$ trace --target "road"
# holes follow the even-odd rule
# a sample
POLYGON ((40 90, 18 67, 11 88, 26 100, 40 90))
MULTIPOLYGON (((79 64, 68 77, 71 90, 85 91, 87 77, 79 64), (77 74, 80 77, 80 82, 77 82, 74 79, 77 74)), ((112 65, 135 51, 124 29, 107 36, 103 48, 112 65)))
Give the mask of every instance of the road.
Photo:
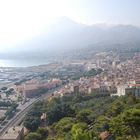
POLYGON ((45 94, 40 97, 32 99, 31 99, 29 103, 28 102, 24 105, 23 106, 21 110, 11 119, 9 121, 0 131, 0 136, 4 134, 10 127, 19 125, 23 120, 25 117, 27 113, 32 107, 33 105, 39 101, 46 99, 50 96, 53 95, 51 94, 55 92, 54 91, 58 90, 63 87, 59 87, 54 89, 53 89, 49 91, 49 92, 45 94))

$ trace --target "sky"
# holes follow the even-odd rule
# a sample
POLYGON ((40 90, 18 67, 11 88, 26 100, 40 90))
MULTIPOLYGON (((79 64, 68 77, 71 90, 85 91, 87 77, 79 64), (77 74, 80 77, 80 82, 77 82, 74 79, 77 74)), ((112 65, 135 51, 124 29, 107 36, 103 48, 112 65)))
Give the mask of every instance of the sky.
POLYGON ((16 50, 18 45, 23 42, 41 34, 43 31, 48 29, 52 22, 56 19, 64 16, 68 17, 77 22, 91 25, 92 24, 104 23, 109 24, 131 24, 135 25, 140 26, 140 0, 0 0, 0 52, 5 52, 11 50, 16 50))

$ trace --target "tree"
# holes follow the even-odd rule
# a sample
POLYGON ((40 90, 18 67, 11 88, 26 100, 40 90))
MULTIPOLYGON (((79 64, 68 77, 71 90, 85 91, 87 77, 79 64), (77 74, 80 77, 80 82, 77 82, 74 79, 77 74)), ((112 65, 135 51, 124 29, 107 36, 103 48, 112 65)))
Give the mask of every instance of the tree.
POLYGON ((110 119, 107 117, 102 115, 102 117, 100 114, 100 116, 96 118, 95 122, 93 123, 91 129, 92 127, 92 131, 94 139, 99 139, 99 132, 101 132, 103 127, 105 124, 109 124, 110 123, 110 119))
POLYGON ((25 140, 42 140, 42 138, 40 134, 33 132, 31 133, 29 133, 25 138, 25 140))
POLYGON ((27 117, 29 118, 26 118, 24 122, 24 126, 29 130, 32 131, 36 131, 38 128, 40 124, 40 118, 35 117, 37 118, 31 117, 27 117))
POLYGON ((65 117, 59 121, 55 126, 55 130, 56 130, 58 134, 63 134, 61 135, 65 134, 64 135, 68 133, 71 129, 74 123, 75 123, 75 119, 74 119, 70 117, 65 117))
POLYGON ((14 109, 15 111, 18 106, 18 104, 14 103, 13 103, 11 107, 12 107, 13 111, 14 109))
POLYGON ((30 113, 29 111, 24 121, 24 124, 27 129, 31 131, 36 131, 41 123, 41 122, 40 118, 42 114, 42 110, 43 102, 39 101, 41 102, 37 102, 30 111, 30 113))
POLYGON ((39 95, 44 94, 48 92, 48 89, 46 88, 39 88, 38 91, 39 95))
POLYGON ((84 109, 80 111, 76 116, 76 117, 79 121, 88 123, 89 124, 93 122, 94 121, 93 112, 91 109, 84 109))
POLYGON ((55 124, 56 123, 53 124, 50 130, 51 135, 55 135, 55 139, 60 140, 58 139, 62 140, 60 139, 65 140, 71 140, 71 136, 72 138, 71 133, 71 129, 72 127, 75 123, 75 119, 70 117, 65 117, 59 121, 55 124))
POLYGON ((60 120, 61 118, 66 117, 70 117, 74 115, 75 114, 74 110, 70 107, 71 106, 65 103, 57 104, 59 103, 54 103, 49 109, 48 107, 47 113, 48 123, 51 124, 60 120))
POLYGON ((91 138, 89 132, 87 130, 87 124, 85 123, 78 123, 74 125, 73 126, 71 131, 73 140, 91 140, 91 138))
POLYGON ((111 119, 110 125, 110 129, 112 133, 116 135, 116 138, 120 140, 125 140, 123 139, 127 140, 131 140, 133 138, 131 136, 132 132, 130 128, 124 124, 123 120, 122 119, 122 115, 123 114, 119 115, 118 116, 111 119))
POLYGON ((123 103, 119 100, 116 100, 111 106, 107 113, 108 116, 110 116, 114 117, 118 115, 123 111, 124 107, 123 103))
POLYGON ((0 89, 4 91, 8 89, 8 87, 2 87, 2 88, 0 89))
POLYGON ((133 108, 135 109, 130 109, 124 112, 122 116, 122 119, 125 125, 129 126, 132 130, 134 135, 135 135, 136 138, 138 138, 138 136, 137 132, 139 132, 140 130, 140 109, 137 109, 133 108))
POLYGON ((38 128, 37 133, 41 135, 42 139, 45 139, 48 135, 48 130, 45 126, 45 128, 38 128))
POLYGON ((12 104, 11 105, 11 106, 7 111, 5 114, 7 116, 9 117, 6 119, 10 119, 15 115, 16 109, 18 106, 18 104, 14 103, 12 104))

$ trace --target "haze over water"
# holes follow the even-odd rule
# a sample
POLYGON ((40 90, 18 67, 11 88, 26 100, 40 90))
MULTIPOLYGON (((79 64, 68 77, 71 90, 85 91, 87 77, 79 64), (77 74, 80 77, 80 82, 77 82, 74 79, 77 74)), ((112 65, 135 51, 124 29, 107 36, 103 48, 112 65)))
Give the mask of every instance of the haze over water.
POLYGON ((29 59, 31 60, 24 59, 20 60, 22 59, 0 59, 0 67, 25 67, 36 66, 40 65, 47 64, 49 63, 47 59, 31 59, 33 60, 29 59))

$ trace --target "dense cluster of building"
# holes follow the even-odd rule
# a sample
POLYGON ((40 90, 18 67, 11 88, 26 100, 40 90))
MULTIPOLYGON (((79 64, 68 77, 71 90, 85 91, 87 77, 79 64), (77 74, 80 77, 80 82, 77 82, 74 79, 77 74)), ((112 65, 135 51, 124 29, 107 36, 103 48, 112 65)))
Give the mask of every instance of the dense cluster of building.
POLYGON ((125 61, 121 61, 120 57, 118 55, 105 53, 99 53, 101 54, 97 54, 94 59, 93 59, 89 62, 85 63, 84 68, 88 70, 92 69, 101 68, 103 69, 103 72, 99 75, 88 77, 82 77, 78 80, 70 81, 70 83, 66 85, 63 89, 59 89, 61 90, 57 92, 61 94, 62 95, 63 95, 75 92, 74 87, 78 87, 79 93, 84 94, 92 93, 103 94, 108 94, 112 96, 119 96, 131 93, 137 96, 140 96, 140 54, 135 54, 135 56, 131 59, 126 59, 125 61))

